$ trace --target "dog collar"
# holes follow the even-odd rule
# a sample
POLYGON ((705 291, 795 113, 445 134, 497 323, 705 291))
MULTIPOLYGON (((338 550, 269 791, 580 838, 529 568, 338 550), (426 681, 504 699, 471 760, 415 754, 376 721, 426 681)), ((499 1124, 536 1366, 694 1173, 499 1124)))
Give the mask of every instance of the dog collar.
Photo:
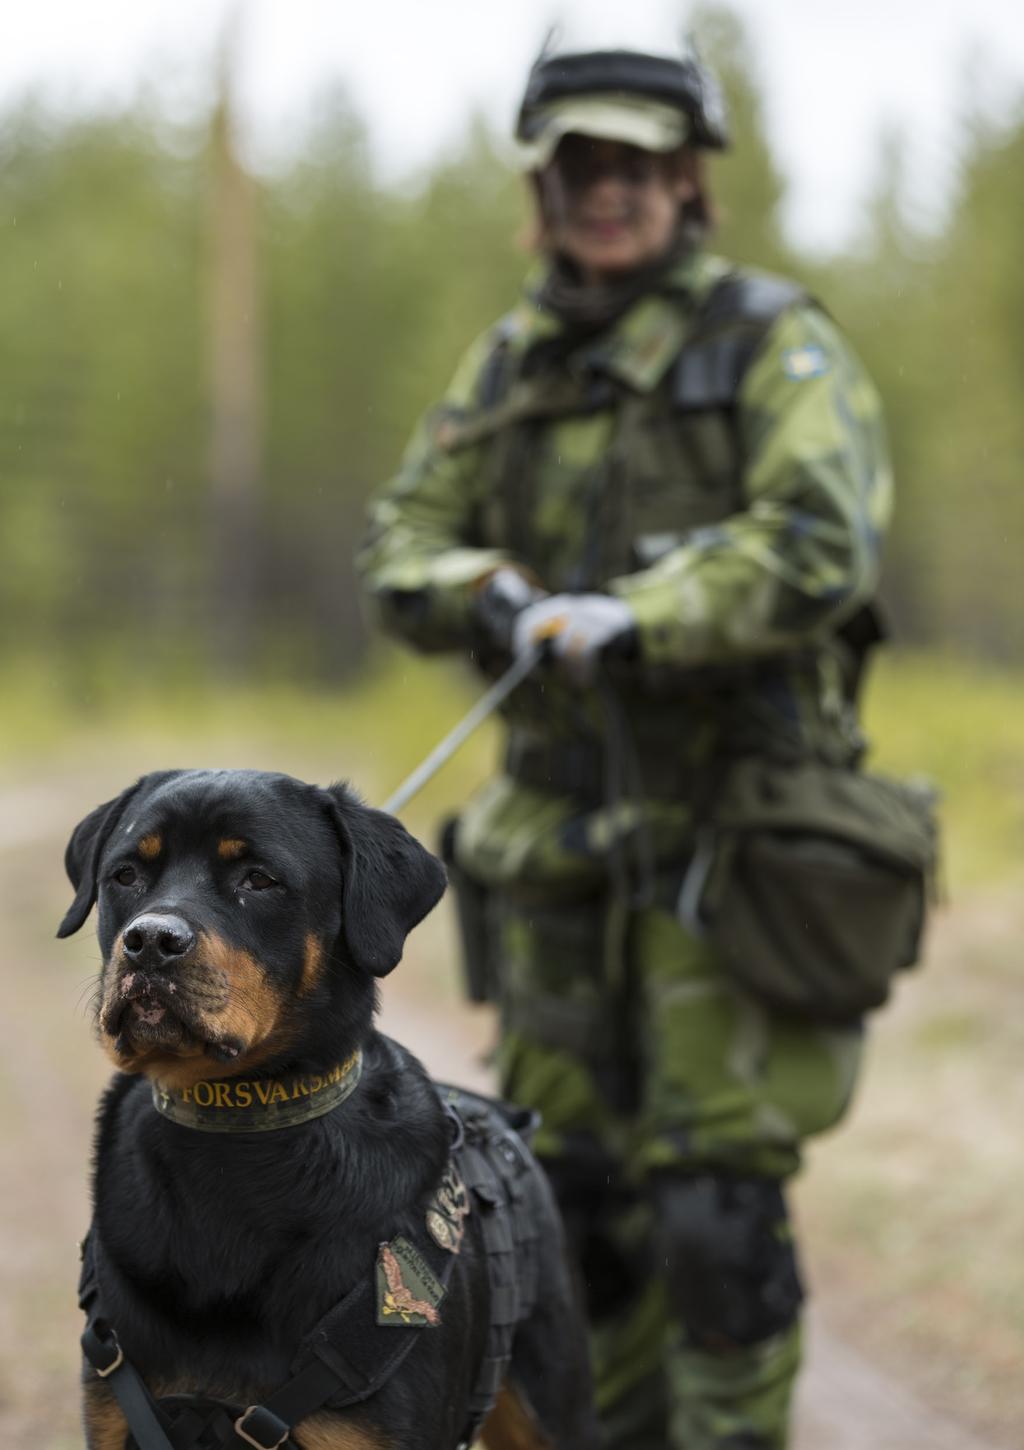
POLYGON ((361 1049, 357 1049, 348 1059, 322 1074, 297 1075, 280 1078, 237 1078, 202 1080, 185 1089, 170 1088, 154 1082, 152 1092, 154 1106, 165 1117, 182 1126, 213 1133, 270 1131, 294 1126, 326 1114, 348 1097, 359 1082, 363 1062, 361 1049))

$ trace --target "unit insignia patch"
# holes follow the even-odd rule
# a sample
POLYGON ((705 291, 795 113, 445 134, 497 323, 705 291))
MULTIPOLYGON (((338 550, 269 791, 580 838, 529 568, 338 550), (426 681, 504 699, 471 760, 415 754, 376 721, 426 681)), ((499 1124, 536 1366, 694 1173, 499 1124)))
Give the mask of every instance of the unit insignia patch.
POLYGON ((414 1246, 400 1235, 390 1242, 379 1244, 376 1271, 377 1324, 384 1325, 437 1327, 441 1322, 438 1307, 446 1291, 414 1246))

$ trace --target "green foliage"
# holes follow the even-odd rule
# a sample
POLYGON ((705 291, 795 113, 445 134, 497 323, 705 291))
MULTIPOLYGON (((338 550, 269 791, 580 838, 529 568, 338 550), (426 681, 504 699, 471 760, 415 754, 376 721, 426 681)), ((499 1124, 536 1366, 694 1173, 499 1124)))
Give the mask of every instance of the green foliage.
MULTIPOLYGON (((8 112, 0 131, 0 500, 0 651, 48 660, 83 702, 108 664, 178 684, 208 670, 218 556, 210 543, 211 177, 209 127, 175 128, 152 99, 113 115, 56 115, 34 102, 8 112)), ((392 470, 415 417, 439 394, 467 342, 512 304, 528 260, 521 242, 530 220, 526 194, 482 120, 469 121, 463 144, 408 187, 384 184, 374 172, 366 130, 347 95, 327 94, 300 154, 258 183, 258 242, 263 415, 252 488, 255 552, 251 671, 260 678, 337 681, 360 660, 367 640, 350 561, 368 490, 392 470)), ((733 13, 705 4, 691 17, 699 45, 724 78, 736 146, 708 166, 721 221, 716 244, 730 257, 802 276, 823 296, 863 353, 888 405, 900 499, 885 586, 902 638, 1017 661, 1024 642, 1015 546, 1024 526, 1024 495, 1018 479, 1024 448, 1021 234, 1024 229, 1024 114, 997 126, 968 116, 963 125, 958 198, 945 227, 926 233, 905 218, 906 165, 899 135, 881 136, 877 180, 856 245, 828 262, 801 256, 779 226, 784 180, 764 133, 762 89, 748 38, 733 13)))
POLYGON ((897 513, 889 554, 887 590, 902 638, 945 644, 994 661, 1019 662, 1024 642, 1017 550, 1024 526, 1024 495, 1019 482, 1024 452, 1024 346, 1020 327, 1024 280, 1017 258, 1024 217, 1024 198, 1018 181, 1024 167, 1024 98, 1003 126, 964 125, 958 184, 945 227, 929 232, 907 220, 904 201, 908 178, 901 137, 884 135, 874 193, 867 211, 861 249, 820 270, 820 289, 860 349, 886 401, 897 476, 897 513))
POLYGON ((3 480, 0 568, 0 641, 9 648, 35 630, 42 649, 99 635, 144 636, 153 613, 187 580, 199 493, 202 401, 196 359, 199 345, 196 312, 198 230, 195 162, 160 152, 144 114, 85 120, 61 127, 30 105, 5 118, 0 188, 0 266, 6 282, 0 293, 0 464, 3 480))
POLYGON ((952 891, 996 879, 1020 863, 1024 841, 1024 753, 1021 749, 1021 721, 1024 717, 1024 680, 1019 669, 1010 673, 936 653, 912 654, 897 653, 882 659, 871 676, 865 711, 868 737, 878 745, 869 762, 873 767, 896 774, 922 774, 939 786, 944 827, 943 864, 946 881, 952 891))
POLYGON ((779 210, 786 186, 765 134, 761 85, 749 41, 739 17, 723 5, 707 4, 695 8, 690 19, 701 56, 712 66, 722 85, 728 109, 731 141, 730 150, 712 164, 711 189, 719 216, 714 243, 728 256, 762 268, 791 271, 796 264, 792 251, 786 246, 781 233, 779 210))

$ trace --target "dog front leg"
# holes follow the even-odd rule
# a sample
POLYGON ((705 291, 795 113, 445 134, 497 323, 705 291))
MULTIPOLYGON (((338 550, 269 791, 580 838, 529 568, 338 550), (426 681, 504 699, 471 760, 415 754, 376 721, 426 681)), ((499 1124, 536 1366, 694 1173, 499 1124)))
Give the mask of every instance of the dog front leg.
POLYGON ((83 1383, 83 1423, 87 1450, 124 1450, 128 1432, 127 1423, 110 1389, 99 1379, 94 1377, 83 1383))

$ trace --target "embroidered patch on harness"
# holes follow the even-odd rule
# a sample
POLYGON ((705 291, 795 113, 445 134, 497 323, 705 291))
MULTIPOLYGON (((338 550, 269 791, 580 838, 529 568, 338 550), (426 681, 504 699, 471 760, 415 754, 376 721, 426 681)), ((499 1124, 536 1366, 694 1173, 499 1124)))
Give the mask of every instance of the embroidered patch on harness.
POLYGON ((786 376, 795 381, 805 381, 821 376, 828 372, 831 366, 830 361, 824 349, 816 344, 809 344, 801 347, 788 349, 782 355, 782 366, 786 376))
POLYGON ((459 1253, 464 1235, 464 1221, 470 1211, 468 1193, 454 1164, 450 1161, 426 1213, 426 1226, 435 1242, 442 1248, 452 1253, 459 1253))
POLYGON ((400 1236, 390 1242, 379 1244, 376 1271, 377 1323, 382 1326, 395 1325, 437 1327, 442 1321, 437 1309, 445 1293, 444 1287, 436 1278, 423 1258, 409 1241, 400 1236))

